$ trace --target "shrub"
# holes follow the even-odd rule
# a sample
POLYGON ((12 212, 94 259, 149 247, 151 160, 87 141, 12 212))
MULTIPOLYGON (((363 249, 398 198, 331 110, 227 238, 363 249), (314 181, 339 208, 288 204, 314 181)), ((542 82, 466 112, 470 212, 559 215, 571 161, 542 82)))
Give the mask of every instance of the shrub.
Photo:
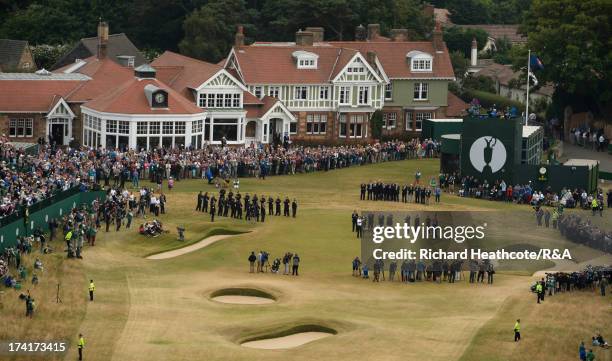
POLYGON ((490 108, 494 103, 497 107, 499 109, 507 107, 516 107, 519 111, 519 113, 525 109, 525 105, 521 103, 496 94, 491 93, 477 90, 469 89, 464 88, 463 97, 464 101, 469 102, 474 98, 478 99, 480 103, 484 108, 490 108))

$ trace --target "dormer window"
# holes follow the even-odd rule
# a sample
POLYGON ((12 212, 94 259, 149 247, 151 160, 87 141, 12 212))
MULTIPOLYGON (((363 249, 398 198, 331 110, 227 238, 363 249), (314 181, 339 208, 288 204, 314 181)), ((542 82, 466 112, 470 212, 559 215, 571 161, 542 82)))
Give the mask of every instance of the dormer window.
POLYGON ((295 51, 292 55, 296 61, 297 69, 316 69, 318 61, 318 55, 317 54, 305 51, 295 51))
POLYGON ((411 71, 416 72, 432 72, 432 67, 433 59, 430 54, 418 51, 411 51, 405 56, 410 59, 411 65, 411 71))
POLYGON ((313 68, 315 67, 315 63, 314 59, 301 59, 299 60, 298 61, 298 68, 313 68))

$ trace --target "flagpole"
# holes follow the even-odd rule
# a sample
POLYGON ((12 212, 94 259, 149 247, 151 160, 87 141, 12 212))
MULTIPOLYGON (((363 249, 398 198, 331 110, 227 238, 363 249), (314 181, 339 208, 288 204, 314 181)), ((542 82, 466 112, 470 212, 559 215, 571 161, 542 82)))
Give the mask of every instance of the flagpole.
POLYGON ((525 121, 525 125, 528 125, 529 113, 529 89, 530 87, 529 82, 530 72, 531 52, 529 48, 528 55, 528 65, 527 80, 526 99, 525 121))

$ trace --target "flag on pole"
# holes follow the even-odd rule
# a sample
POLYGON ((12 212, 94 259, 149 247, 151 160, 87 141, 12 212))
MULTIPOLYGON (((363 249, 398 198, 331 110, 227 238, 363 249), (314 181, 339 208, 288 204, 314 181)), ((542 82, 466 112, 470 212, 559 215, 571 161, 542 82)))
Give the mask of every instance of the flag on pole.
POLYGON ((530 65, 532 70, 543 70, 544 68, 544 66, 541 60, 537 55, 533 54, 531 54, 530 59, 530 65))
POLYGON ((536 86, 539 84, 538 80, 533 72, 530 71, 528 75, 529 78, 533 81, 533 85, 536 86))

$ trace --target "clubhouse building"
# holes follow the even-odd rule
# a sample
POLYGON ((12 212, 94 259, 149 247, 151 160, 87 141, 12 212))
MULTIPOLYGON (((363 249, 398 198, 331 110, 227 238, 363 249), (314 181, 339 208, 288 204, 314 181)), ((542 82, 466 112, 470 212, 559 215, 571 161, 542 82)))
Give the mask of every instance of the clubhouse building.
POLYGON ((42 139, 60 145, 68 145, 72 141, 92 147, 147 149, 158 147, 201 147, 206 144, 218 144, 225 140, 229 145, 248 146, 252 144, 278 142, 288 137, 293 140, 322 143, 363 142, 371 139, 371 119, 374 112, 381 111, 384 122, 383 135, 397 137, 419 135, 425 119, 458 117, 466 105, 448 91, 448 83, 455 80, 450 60, 439 26, 435 29, 431 41, 407 41, 407 31, 394 29, 391 38, 381 37, 377 24, 356 28, 356 41, 325 42, 322 28, 310 28, 296 33, 294 42, 273 43, 261 42, 245 45, 242 26, 235 33, 235 43, 226 59, 218 64, 212 64, 167 51, 149 64, 138 65, 120 60, 131 55, 108 54, 109 35, 108 24, 101 22, 98 28, 98 45, 96 54, 83 59, 79 58, 50 72, 43 69, 35 73, 0 73, 0 131, 12 141, 33 143, 42 139))

